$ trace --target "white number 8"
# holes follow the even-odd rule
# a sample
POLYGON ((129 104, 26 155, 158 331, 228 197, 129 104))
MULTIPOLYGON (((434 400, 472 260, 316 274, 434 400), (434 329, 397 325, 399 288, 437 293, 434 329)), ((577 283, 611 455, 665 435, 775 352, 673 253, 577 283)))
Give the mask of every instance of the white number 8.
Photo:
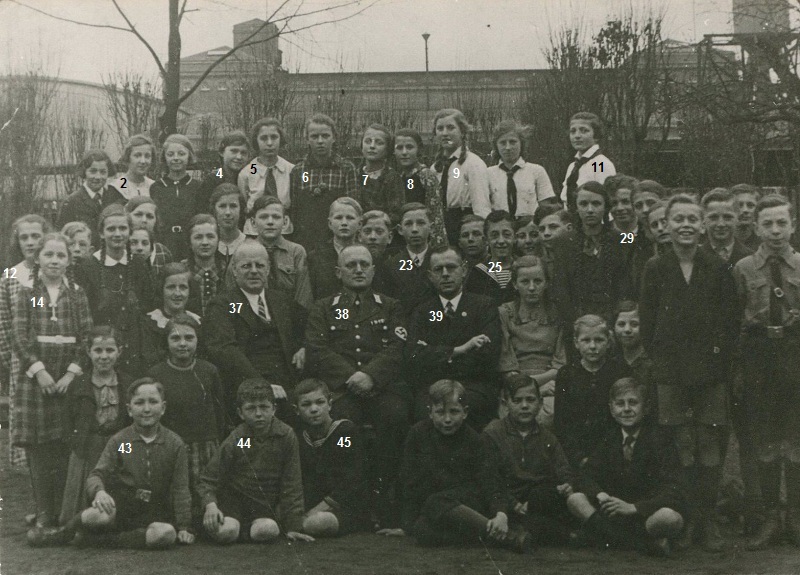
POLYGON ((407 182, 407 189, 409 190, 413 190, 414 188, 414 183, 413 179, 408 179, 407 182))

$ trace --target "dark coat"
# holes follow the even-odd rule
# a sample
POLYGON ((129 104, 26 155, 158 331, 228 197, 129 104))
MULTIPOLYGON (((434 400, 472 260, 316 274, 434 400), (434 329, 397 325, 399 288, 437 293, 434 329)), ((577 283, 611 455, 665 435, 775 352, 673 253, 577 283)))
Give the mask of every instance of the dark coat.
POLYGON ((380 277, 380 284, 376 284, 375 289, 384 289, 386 294, 400 301, 402 308, 407 319, 410 318, 415 308, 425 300, 435 295, 435 290, 429 280, 428 275, 430 264, 430 256, 429 251, 419 266, 414 266, 410 269, 400 269, 409 267, 405 264, 401 265, 401 261, 408 260, 409 256, 405 247, 400 249, 389 252, 380 264, 381 269, 375 275, 380 277))
POLYGON ((72 451, 82 458, 87 457, 92 436, 101 435, 109 437, 131 424, 126 407, 126 396, 127 388, 133 379, 117 371, 119 405, 118 403, 119 415, 115 421, 108 423, 101 428, 96 420, 97 404, 91 379, 91 369, 72 381, 66 393, 65 437, 68 437, 72 451))
POLYGON ((101 204, 91 198, 85 188, 82 186, 66 198, 60 208, 57 220, 57 226, 60 230, 67 223, 75 221, 81 221, 87 224, 92 232, 92 239, 93 245, 97 250, 102 245, 98 229, 100 212, 106 207, 115 203, 124 206, 128 200, 113 186, 107 186, 102 195, 102 200, 101 204))
POLYGON ((446 317, 439 295, 427 299, 416 308, 409 324, 408 343, 406 347, 406 361, 414 388, 422 391, 439 379, 454 379, 461 382, 465 387, 489 397, 497 397, 497 367, 501 350, 502 334, 498 310, 494 302, 488 297, 463 292, 454 318, 446 317), (481 334, 487 335, 491 342, 478 349, 457 357, 452 357, 454 348, 465 343, 471 338, 481 334), (441 321, 431 321, 431 313, 439 311, 443 316, 441 321))
MULTIPOLYGON (((264 336, 264 322, 253 312, 246 295, 237 287, 223 292, 213 298, 209 304, 202 325, 202 332, 208 358, 217 366, 228 392, 235 396, 235 391, 243 380, 250 378, 260 378, 270 375, 262 373, 252 364, 248 356, 258 351, 264 336), (234 308, 238 308, 238 313, 231 313, 231 304, 235 304, 234 308)), ((265 294, 267 306, 273 323, 279 333, 283 358, 287 367, 291 369, 291 358, 302 346, 306 315, 305 311, 293 301, 291 295, 278 291, 266 290, 265 294)))
POLYGON ((373 378, 376 391, 380 391, 400 380, 406 332, 403 326, 400 304, 397 300, 369 291, 359 294, 359 306, 353 304, 355 294, 348 291, 316 301, 310 312, 305 337, 307 344, 307 368, 309 375, 324 379, 333 392, 346 391, 345 383, 355 371, 362 371, 373 378), (347 309, 347 318, 336 319, 347 309))
POLYGON ((635 442, 631 461, 626 461, 623 452, 623 436, 620 427, 616 425, 607 432, 582 469, 575 491, 580 491, 592 500, 601 492, 605 492, 624 501, 635 505, 640 516, 645 519, 665 506, 685 515, 686 510, 685 487, 681 483, 678 474, 681 468, 674 442, 669 432, 653 423, 644 422, 635 442))
POLYGON ((498 307, 504 303, 511 302, 517 298, 517 293, 511 281, 503 288, 488 272, 485 262, 472 267, 464 282, 464 290, 472 293, 489 297, 493 300, 498 307))
POLYGON ((316 249, 308 254, 308 267, 313 296, 315 300, 332 296, 340 291, 341 287, 340 282, 336 275, 335 269, 338 263, 338 254, 332 242, 319 245, 316 249))
MULTIPOLYGON (((728 270, 731 271, 737 262, 745 257, 754 253, 751 249, 743 244, 739 240, 735 239, 730 257, 727 261, 728 270)), ((709 256, 719 257, 710 244, 711 243, 706 242, 699 247, 698 249, 709 256)))
POLYGON ((671 250, 649 260, 645 268, 639 305, 642 341, 648 356, 653 359, 655 383, 690 386, 723 382, 729 370, 731 356, 738 331, 740 314, 734 281, 726 263, 702 250, 697 251, 690 283, 686 284, 676 253, 671 250))

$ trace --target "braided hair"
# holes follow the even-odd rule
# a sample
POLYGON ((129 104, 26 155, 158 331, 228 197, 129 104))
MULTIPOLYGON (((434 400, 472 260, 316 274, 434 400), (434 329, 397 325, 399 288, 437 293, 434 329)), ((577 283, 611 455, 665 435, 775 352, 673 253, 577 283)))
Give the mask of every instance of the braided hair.
MULTIPOLYGON (((472 127, 469 123, 465 115, 460 110, 452 108, 441 109, 435 114, 433 124, 433 132, 435 137, 437 122, 444 118, 452 117, 460 129, 462 136, 461 153, 457 161, 459 165, 463 165, 467 157, 468 150, 468 134, 472 131, 472 127)), ((445 151, 440 145, 436 153, 436 158, 435 167, 437 172, 441 172, 446 158, 445 151)))
POLYGON ((39 257, 45 246, 48 242, 55 241, 63 244, 66 250, 69 264, 66 269, 65 274, 68 288, 65 293, 68 312, 70 317, 76 317, 74 306, 74 301, 73 292, 77 292, 80 288, 74 279, 74 273, 72 263, 72 258, 69 249, 69 238, 58 232, 50 232, 45 234, 39 247, 36 252, 35 262, 32 271, 32 280, 33 284, 32 289, 34 297, 41 297, 48 291, 41 280, 40 273, 41 269, 39 261, 39 257))
MULTIPOLYGON (((189 243, 191 246, 191 238, 194 228, 200 225, 207 224, 212 224, 214 227, 219 240, 219 227, 215 217, 207 213, 201 213, 193 216, 188 223, 186 235, 189 243)), ((190 249, 187 258, 187 262, 191 270, 196 270, 194 249, 190 249)))

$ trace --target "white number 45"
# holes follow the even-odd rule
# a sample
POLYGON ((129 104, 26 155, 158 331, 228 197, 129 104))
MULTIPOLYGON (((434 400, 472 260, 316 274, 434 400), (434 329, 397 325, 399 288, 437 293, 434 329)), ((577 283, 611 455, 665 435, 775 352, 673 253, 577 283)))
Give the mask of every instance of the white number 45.
POLYGON ((351 441, 349 436, 345 436, 347 437, 340 437, 337 443, 337 446, 342 447, 350 447, 351 445, 351 441))

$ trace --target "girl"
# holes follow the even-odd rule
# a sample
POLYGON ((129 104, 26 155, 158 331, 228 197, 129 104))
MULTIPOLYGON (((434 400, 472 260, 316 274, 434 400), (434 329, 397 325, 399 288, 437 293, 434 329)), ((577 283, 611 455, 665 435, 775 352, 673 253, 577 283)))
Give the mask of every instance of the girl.
POLYGON ((628 262, 618 234, 606 223, 609 205, 608 197, 601 183, 591 181, 580 186, 576 198, 578 220, 577 229, 553 243, 554 285, 553 293, 562 319, 569 322, 582 315, 593 314, 609 319, 617 302, 625 298, 629 292, 628 262))
POLYGON ((394 142, 395 159, 399 168, 401 184, 404 196, 403 203, 421 203, 429 208, 431 215, 431 229, 430 242, 432 246, 441 245, 446 242, 442 198, 439 186, 439 179, 435 173, 421 162, 419 157, 423 146, 422 138, 418 131, 408 128, 404 128, 397 131, 394 142))
POLYGON ((13 321, 13 347, 19 358, 21 377, 13 398, 14 422, 12 444, 26 447, 37 511, 36 530, 55 526, 61 507, 70 451, 65 443, 65 393, 76 375, 81 374, 81 344, 92 325, 86 293, 66 276, 70 260, 67 238, 59 234, 45 234, 37 253, 32 273, 33 283, 31 287, 21 286, 16 300, 13 321))
POLYGON ((189 258, 181 262, 187 265, 192 275, 191 279, 194 285, 194 294, 188 305, 189 308, 203 316, 208 303, 224 285, 226 266, 224 261, 218 250, 219 237, 217 223, 213 216, 206 214, 198 214, 191 219, 188 225, 188 231, 191 252, 189 258))
POLYGON ((159 223, 157 206, 153 200, 146 196, 138 196, 130 200, 125 206, 126 213, 130 214, 133 230, 140 229, 146 229, 148 233, 150 244, 147 254, 147 258, 153 279, 157 281, 165 265, 173 261, 172 253, 165 245, 156 241, 159 223))
POLYGON ((468 275, 463 287, 467 291, 491 297, 497 305, 511 301, 516 297, 511 279, 511 271, 513 260, 515 243, 513 218, 506 211, 492 211, 484 222, 484 233, 488 241, 489 253, 488 261, 478 263, 468 275))
POLYGON ((578 187, 587 182, 594 181, 601 183, 608 177, 616 174, 615 166, 610 159, 601 152, 598 143, 603 139, 605 130, 600 118, 595 114, 587 112, 578 112, 571 117, 569 127, 569 136, 571 145, 576 152, 574 161, 569 165, 562 185, 561 200, 572 215, 576 214, 576 207, 575 200, 578 187))
POLYGON ((144 320, 144 334, 143 343, 146 366, 151 366, 165 359, 166 353, 163 343, 166 336, 166 327, 169 320, 181 313, 186 313, 196 321, 200 323, 200 316, 186 310, 188 304, 190 300, 192 274, 185 262, 168 264, 165 268, 163 281, 160 285, 161 306, 146 314, 148 319, 144 320))
POLYGON ((155 146, 152 140, 145 134, 138 134, 131 137, 126 144, 119 162, 127 166, 127 171, 111 183, 122 195, 127 200, 141 196, 148 197, 154 180, 147 176, 155 157, 155 146))
POLYGON ((554 307, 548 296, 548 280, 543 262, 535 256, 526 255, 516 260, 512 266, 512 281, 518 295, 515 301, 503 304, 499 309, 503 338, 499 369, 505 376, 520 373, 531 377, 539 388, 542 399, 542 407, 536 419, 539 423, 549 428, 553 426, 553 410, 556 374, 566 361, 563 340, 563 331, 554 307))
MULTIPOLYGON (((12 225, 11 241, 12 261, 22 259, 15 265, 10 267, 0 278, 0 356, 4 369, 9 375, 9 386, 7 395, 13 398, 22 376, 19 358, 13 349, 13 320, 16 307, 15 302, 22 287, 32 287, 33 273, 37 252, 41 248, 43 237, 50 232, 49 223, 39 215, 29 214, 20 217, 12 225)), ((11 466, 22 466, 26 464, 25 449, 11 445, 9 452, 11 466)), ((14 409, 9 411, 9 425, 13 437, 14 421, 14 409)))
POLYGON ((163 177, 151 186, 150 194, 158 208, 164 233, 162 239, 176 260, 184 259, 188 253, 188 244, 185 239, 185 226, 189 219, 197 212, 196 197, 201 184, 186 172, 189 164, 195 162, 194 150, 188 138, 179 134, 172 134, 166 138, 162 150, 161 159, 166 171, 163 177))
POLYGON ((70 242, 70 254, 74 263, 77 263, 90 255, 92 251, 91 238, 91 230, 84 222, 78 221, 76 222, 70 222, 64 225, 61 232, 70 242))
MULTIPOLYGON (((200 328, 199 322, 193 317, 185 313, 177 313, 167 323, 165 329, 165 340, 168 350, 168 358, 149 369, 149 377, 164 383, 165 399, 169 407, 161 422, 180 436, 187 445, 189 458, 189 490, 193 495, 200 473, 207 465, 227 431, 222 400, 222 386, 217 368, 209 362, 196 358, 200 328)), ((199 500, 194 497, 193 515, 196 520, 202 518, 203 510, 199 500)))
POLYGON ((598 439, 602 438, 610 421, 609 411, 607 407, 610 387, 616 380, 631 375, 628 366, 614 358, 610 353, 611 338, 606 320, 596 315, 584 315, 576 320, 573 327, 574 345, 578 352, 578 359, 559 369, 555 382, 554 415, 554 429, 571 464, 577 469, 583 467, 588 457, 594 450, 598 439))
POLYGON ((534 220, 533 216, 523 216, 516 219, 514 223, 515 242, 516 254, 521 256, 530 255, 541 256, 541 242, 539 228, 534 220))
MULTIPOLYGON (((61 206, 58 217, 57 227, 62 228, 69 222, 82 221, 88 225, 92 230, 96 230, 99 215, 103 208, 115 203, 124 204, 126 200, 116 188, 107 186, 107 180, 116 170, 109 156, 103 150, 88 150, 77 167, 77 174, 83 181, 81 188, 69 195, 61 206)), ((99 237, 95 234, 92 240, 92 245, 99 245, 99 237)))
POLYGON ((452 245, 456 245, 462 216, 473 213, 485 219, 491 210, 487 169, 485 163, 475 154, 467 149, 468 134, 472 128, 461 111, 454 109, 442 109, 437 112, 434 118, 434 137, 438 146, 437 159, 432 167, 440 181, 440 190, 444 211, 444 217, 448 243, 452 245))
MULTIPOLYGON (((249 212, 257 198, 264 195, 278 197, 288 213, 291 204, 289 176, 295 165, 278 155, 280 150, 288 145, 286 133, 281 122, 275 118, 262 118, 255 123, 251 130, 251 143, 254 150, 258 150, 258 156, 241 170, 238 177, 238 184, 247 201, 245 213, 249 212)), ((249 220, 244 223, 244 234, 251 236, 257 236, 252 224, 249 220)), ((287 219, 282 234, 291 234, 294 230, 291 219, 287 219)))
POLYGON ((222 184, 215 189, 210 198, 211 213, 217 221, 219 233, 219 239, 217 251, 219 260, 223 263, 224 271, 229 266, 233 253, 248 238, 241 230, 246 212, 242 209, 245 204, 243 196, 237 187, 230 184, 222 184))
POLYGON ((131 219, 122 206, 112 204, 101 212, 99 228, 102 239, 101 248, 77 267, 78 283, 85 289, 90 302, 92 318, 96 325, 109 325, 115 328, 119 337, 117 343, 121 349, 119 369, 132 377, 143 373, 141 341, 141 315, 148 309, 152 309, 154 299, 151 275, 143 259, 131 257, 128 246, 132 224, 131 219))
POLYGON ((381 124, 375 123, 368 126, 362 137, 361 146, 364 163, 358 172, 360 176, 362 205, 364 211, 377 210, 384 211, 396 222, 398 218, 400 206, 405 203, 399 173, 386 163, 393 146, 393 137, 387 128, 381 124))
POLYGON ((290 217, 295 229, 292 240, 301 245, 309 252, 319 243, 324 243, 330 239, 329 235, 320 233, 326 226, 330 204, 339 197, 347 196, 359 199, 356 171, 354 165, 334 152, 337 134, 334 121, 326 114, 314 114, 306 122, 305 131, 308 147, 308 155, 294 167, 290 175, 290 217))
POLYGON ((529 129, 512 120, 507 120, 500 123, 495 130, 492 142, 495 154, 501 159, 499 165, 488 167, 489 187, 492 210, 505 210, 515 217, 526 215, 533 216, 540 202, 547 200, 551 203, 557 201, 549 177, 542 166, 524 161, 522 157, 526 140, 530 137, 529 129))
POLYGON ((130 423, 124 405, 126 389, 131 379, 115 370, 120 351, 114 329, 108 326, 97 326, 90 330, 87 340, 87 353, 92 365, 91 370, 76 378, 69 386, 66 397, 66 430, 71 434, 69 438, 71 451, 59 523, 64 524, 91 504, 85 496, 85 480, 97 462, 109 438, 130 423))

